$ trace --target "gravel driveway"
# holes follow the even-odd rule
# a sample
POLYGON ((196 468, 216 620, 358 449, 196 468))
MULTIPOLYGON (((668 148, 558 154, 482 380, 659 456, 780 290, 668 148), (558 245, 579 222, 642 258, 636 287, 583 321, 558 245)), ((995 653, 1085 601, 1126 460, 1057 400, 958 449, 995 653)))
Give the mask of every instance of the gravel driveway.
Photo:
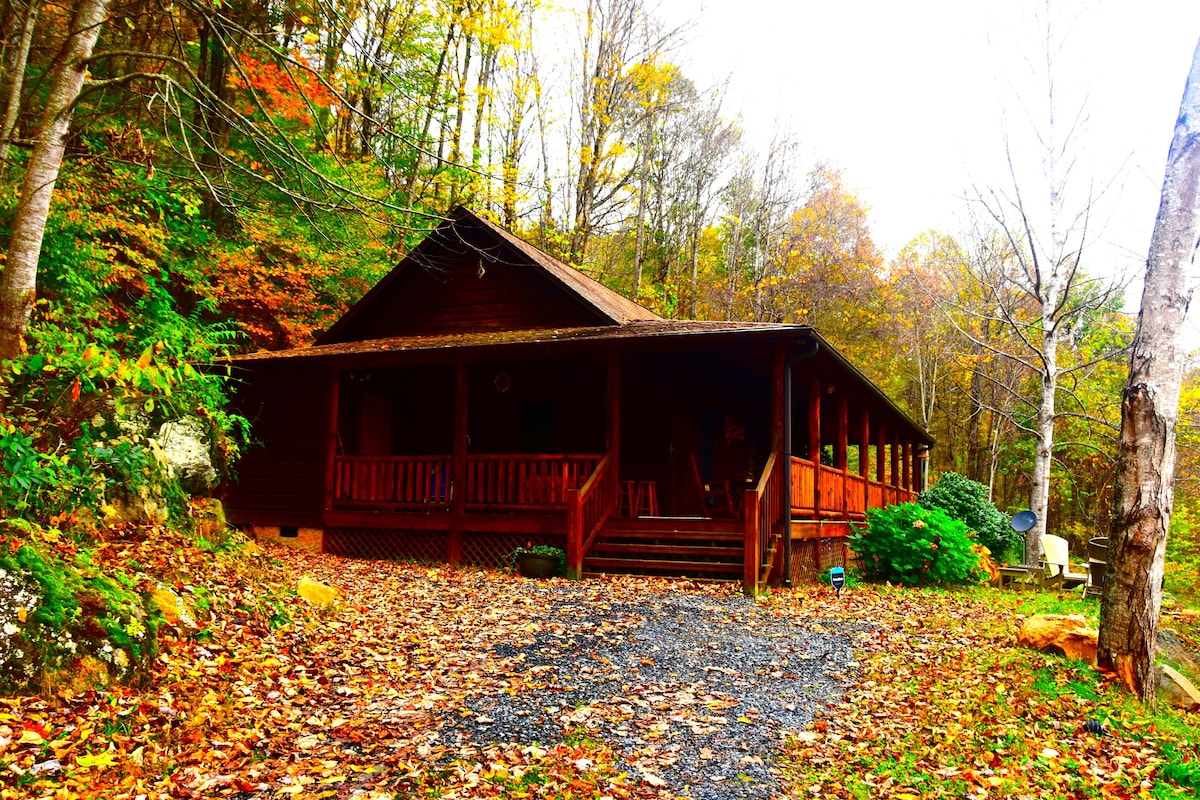
POLYGON ((772 765, 782 739, 810 723, 815 708, 837 696, 852 666, 850 630, 803 629, 764 611, 755 601, 736 595, 717 596, 682 592, 647 596, 645 602, 616 604, 600 610, 589 599, 595 589, 566 585, 534 589, 544 598, 541 629, 523 641, 495 643, 488 656, 510 662, 512 671, 528 673, 545 690, 511 694, 499 689, 474 698, 470 705, 476 715, 447 720, 442 734, 455 743, 554 742, 566 736, 590 736, 623 753, 630 772, 657 775, 673 791, 700 799, 769 797, 778 790, 772 765))

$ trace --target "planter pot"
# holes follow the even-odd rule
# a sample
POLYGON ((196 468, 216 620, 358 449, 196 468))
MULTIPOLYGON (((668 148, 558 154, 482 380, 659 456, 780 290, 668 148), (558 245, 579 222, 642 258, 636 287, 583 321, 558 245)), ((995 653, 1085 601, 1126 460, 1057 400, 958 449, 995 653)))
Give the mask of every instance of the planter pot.
POLYGON ((545 578, 552 577, 558 572, 559 560, 557 556, 548 554, 527 553, 516 555, 518 573, 525 577, 536 578, 545 578))

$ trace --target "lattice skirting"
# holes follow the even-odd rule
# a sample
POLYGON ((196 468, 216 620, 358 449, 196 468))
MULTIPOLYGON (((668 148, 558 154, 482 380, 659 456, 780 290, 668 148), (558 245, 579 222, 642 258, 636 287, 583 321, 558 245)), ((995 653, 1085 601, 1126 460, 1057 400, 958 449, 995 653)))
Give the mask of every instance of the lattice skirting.
POLYGON ((832 537, 828 538, 798 540, 793 542, 792 559, 792 579, 794 583, 802 582, 825 581, 831 568, 835 566, 850 567, 854 554, 847 548, 845 537, 832 537))
POLYGON ((420 562, 445 562, 448 556, 447 535, 445 531, 417 531, 369 528, 330 528, 325 531, 324 547, 326 552, 346 557, 409 560, 420 562))
POLYGON ((461 563, 478 566, 505 567, 513 565, 512 552, 519 547, 538 545, 547 545, 565 549, 565 535, 529 535, 517 533, 500 533, 462 532, 461 537, 461 563))
POLYGON ((529 545, 547 545, 565 548, 565 536, 506 533, 426 531, 399 530, 382 528, 330 528, 325 530, 324 549, 329 553, 347 557, 413 561, 423 563, 447 563, 453 561, 469 565, 499 567, 512 565, 512 553, 516 548, 529 545))

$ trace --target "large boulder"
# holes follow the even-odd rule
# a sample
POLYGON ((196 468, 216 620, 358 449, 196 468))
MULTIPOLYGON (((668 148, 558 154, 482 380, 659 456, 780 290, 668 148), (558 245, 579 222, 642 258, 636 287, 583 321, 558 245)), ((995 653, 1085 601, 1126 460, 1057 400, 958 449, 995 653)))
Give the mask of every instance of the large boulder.
POLYGON ((165 621, 169 625, 191 631, 196 631, 199 627, 192 611, 184 599, 173 590, 160 584, 150 594, 149 600, 161 613, 165 621))
POLYGON ((1174 630, 1166 628, 1160 628, 1158 632, 1158 654, 1179 667, 1181 671, 1193 678, 1200 678, 1200 654, 1190 650, 1174 630))
POLYGON ((1062 615, 1046 614, 1028 617, 1022 622, 1017 634, 1018 644, 1030 648, 1088 662, 1094 665, 1096 661, 1098 631, 1087 626, 1086 619, 1081 615, 1062 615))
POLYGON ((162 424, 154 438, 170 470, 185 491, 194 496, 208 494, 217 484, 218 474, 212 464, 207 441, 201 424, 192 418, 162 424))
POLYGON ((1160 665, 1155 668, 1157 679, 1157 696, 1158 700, 1185 711, 1200 711, 1200 692, 1187 678, 1171 667, 1166 665, 1160 665))
POLYGON ((323 608, 330 608, 337 604, 339 597, 336 589, 314 579, 304 576, 299 579, 297 586, 297 593, 311 605, 323 608))

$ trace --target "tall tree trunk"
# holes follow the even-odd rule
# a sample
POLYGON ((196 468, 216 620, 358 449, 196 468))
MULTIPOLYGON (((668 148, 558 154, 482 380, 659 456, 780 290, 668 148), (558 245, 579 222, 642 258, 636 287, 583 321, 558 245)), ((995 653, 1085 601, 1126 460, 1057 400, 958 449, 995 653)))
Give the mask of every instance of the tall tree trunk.
MULTIPOLYGON (((1030 508, 1037 517, 1037 522, 1026 534, 1026 564, 1038 564, 1043 554, 1041 538, 1048 531, 1048 515, 1056 415, 1056 397, 1058 376, 1057 361, 1057 330, 1055 321, 1047 314, 1043 314, 1044 323, 1051 326, 1044 334, 1042 347, 1043 365, 1040 380, 1041 387, 1036 423, 1035 451, 1033 465, 1030 508)), ((1046 309, 1054 307, 1047 303, 1046 309)))
POLYGON ((51 198, 63 159, 72 113, 85 79, 86 61, 91 55, 107 12, 108 0, 78 0, 75 6, 68 38, 52 69, 52 82, 33 151, 29 160, 12 226, 12 231, 0 285, 0 359, 10 359, 20 352, 22 339, 29 322, 35 297, 38 264, 51 198))
POLYGON ((632 291, 632 297, 636 301, 639 296, 643 273, 643 263, 645 248, 645 207, 647 190, 649 150, 651 115, 646 113, 640 146, 639 181, 636 208, 634 271, 632 291))
POLYGON ((1192 292, 1187 277, 1200 237, 1200 47, 1197 43, 1168 157, 1161 199, 1149 253, 1138 326, 1131 355, 1129 379, 1124 392, 1110 548, 1110 568, 1102 602, 1098 654, 1098 665, 1115 672, 1124 686, 1144 701, 1154 701, 1153 667, 1161 600, 1165 545, 1173 502, 1176 426, 1185 352, 1180 338, 1192 292))
MULTIPOLYGON (((984 466, 987 432, 983 430, 985 409, 983 400, 984 384, 984 368, 983 359, 988 357, 981 342, 971 340, 970 345, 973 365, 969 385, 969 415, 967 435, 967 477, 980 482, 984 482, 984 476, 987 471, 984 466)), ((988 320, 984 319, 981 337, 985 342, 990 333, 988 320)))
POLYGON ((204 218, 210 221, 219 233, 228 233, 234 226, 234 215, 227 200, 222 198, 219 187, 225 184, 221 160, 229 139, 229 123, 223 107, 228 99, 229 52, 222 33, 209 24, 207 20, 202 20, 200 34, 200 77, 207 86, 211 100, 197 105, 195 116, 197 125, 204 135, 197 167, 205 177, 202 192, 204 218))
POLYGON ((8 94, 3 122, 0 131, 0 170, 7 159, 8 151, 14 134, 20 110, 27 61, 37 17, 37 0, 27 0, 23 18, 20 42, 9 66, 8 94))
POLYGON ((422 159, 422 155, 429 146, 429 136, 435 109, 440 109, 442 105, 438 98, 443 80, 443 74, 450 49, 454 42, 455 26, 453 22, 448 26, 442 49, 432 78, 429 85, 429 96, 420 136, 412 157, 413 161, 405 184, 404 191, 409 207, 415 207, 417 199, 416 193, 422 159))

